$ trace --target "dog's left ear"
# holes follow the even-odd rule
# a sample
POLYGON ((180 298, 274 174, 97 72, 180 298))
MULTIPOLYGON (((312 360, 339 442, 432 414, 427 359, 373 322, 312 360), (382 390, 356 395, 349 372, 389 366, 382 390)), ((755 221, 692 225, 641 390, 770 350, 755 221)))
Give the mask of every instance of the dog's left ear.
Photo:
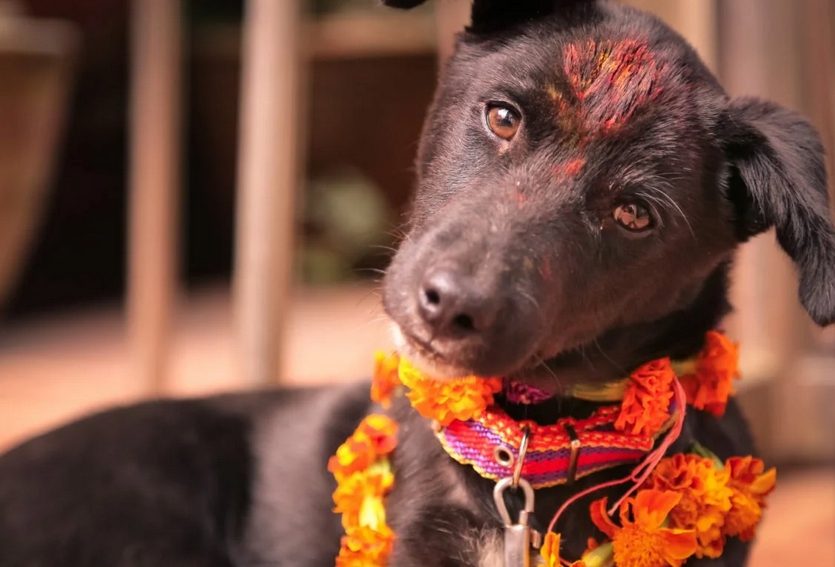
POLYGON ((796 264, 800 278, 799 294, 802 305, 818 325, 824 326, 835 322, 835 234, 829 204, 823 146, 814 128, 801 115, 772 103, 752 98, 741 98, 731 102, 720 128, 725 152, 732 167, 727 193, 735 207, 738 234, 741 242, 774 226, 779 244, 796 264))

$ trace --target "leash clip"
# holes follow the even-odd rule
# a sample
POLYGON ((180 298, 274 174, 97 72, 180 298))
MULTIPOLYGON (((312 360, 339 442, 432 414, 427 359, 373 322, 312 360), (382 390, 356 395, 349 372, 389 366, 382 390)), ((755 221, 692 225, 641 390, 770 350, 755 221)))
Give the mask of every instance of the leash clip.
POLYGON ((530 567, 531 563, 530 548, 539 549, 542 544, 542 534, 529 526, 530 517, 534 510, 535 497, 534 491, 529 482, 521 477, 524 462, 531 434, 531 428, 524 425, 518 456, 516 460, 512 476, 500 480, 496 485, 493 493, 495 505, 504 524, 504 567, 530 567), (511 518, 504 499, 504 493, 507 489, 516 490, 522 488, 524 499, 523 509, 519 513, 518 520, 514 523, 511 518))
POLYGON ((524 479, 519 479, 518 484, 524 495, 524 507, 519 513, 518 520, 514 523, 511 518, 504 500, 504 492, 508 489, 513 489, 513 477, 508 477, 499 481, 494 488, 494 501, 504 524, 504 567, 530 567, 531 563, 530 548, 539 549, 542 543, 542 535, 530 527, 529 521, 534 509, 534 491, 529 482, 524 479))

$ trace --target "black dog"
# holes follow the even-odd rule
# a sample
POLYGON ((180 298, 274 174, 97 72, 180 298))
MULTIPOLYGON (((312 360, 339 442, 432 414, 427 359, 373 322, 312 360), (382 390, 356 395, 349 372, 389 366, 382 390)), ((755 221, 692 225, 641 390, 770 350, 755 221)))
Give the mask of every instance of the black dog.
MULTIPOLYGON (((536 421, 588 415, 594 404, 558 396, 573 384, 618 379, 650 359, 691 357, 727 312, 727 275, 733 252, 741 242, 772 227, 800 273, 800 301, 819 325, 835 321, 835 233, 829 215, 822 147, 814 131, 799 115, 756 99, 730 100, 682 38, 648 15, 599 1, 475 0, 470 24, 445 71, 424 129, 418 160, 418 189, 408 234, 386 275, 383 302, 395 324, 403 352, 436 375, 503 375, 554 392, 558 398, 533 410, 536 421)), ((331 511, 334 483, 325 462, 372 408, 363 384, 346 388, 272 392, 201 400, 154 402, 97 415, 27 442, 0 458, 0 563, 3 567, 116 566, 330 566, 338 552, 341 524, 331 511)), ((450 460, 425 421, 407 407, 395 407, 402 433, 394 459, 397 481, 388 501, 389 522, 397 535, 390 566, 500 566, 501 523, 491 499, 492 483, 450 460)), ((696 439, 722 457, 752 452, 751 441, 733 403, 723 419, 691 410, 677 449, 696 439)), ((535 522, 542 528, 565 498, 587 486, 627 474, 622 467, 588 476, 574 485, 538 490, 535 522)), ((588 518, 588 501, 571 507, 558 526, 567 556, 578 557, 595 530, 588 518)), ((748 546, 731 539, 721 559, 689 561, 688 565, 743 566, 748 546)), ((386 0, 386 4, 407 9, 420 0, 386 0)))

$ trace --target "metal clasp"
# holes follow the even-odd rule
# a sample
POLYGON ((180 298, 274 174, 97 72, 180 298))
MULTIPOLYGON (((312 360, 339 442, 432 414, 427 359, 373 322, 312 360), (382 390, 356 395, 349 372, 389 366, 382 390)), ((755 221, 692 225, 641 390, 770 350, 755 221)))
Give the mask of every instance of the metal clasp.
POLYGON ((537 531, 532 529, 529 524, 530 518, 534 511, 535 498, 533 489, 529 482, 521 477, 522 469, 526 455, 531 432, 529 426, 524 426, 523 435, 520 445, 518 458, 516 460, 512 476, 501 480, 496 484, 493 494, 495 505, 504 524, 504 567, 531 567, 531 548, 540 549, 542 542, 542 535, 537 531), (517 490, 522 489, 524 500, 523 508, 519 513, 518 519, 515 523, 511 518, 504 499, 504 492, 508 489, 517 490))
POLYGON ((518 487, 522 489, 524 496, 524 507, 519 513, 518 520, 514 523, 511 518, 504 500, 504 492, 508 489, 513 489, 513 478, 509 477, 499 481, 494 488, 494 500, 500 516, 504 524, 504 567, 531 567, 530 548, 539 549, 542 543, 542 535, 537 531, 532 529, 529 524, 530 518, 534 511, 534 491, 530 484, 524 479, 519 479, 518 487))
POLYGON ((569 465, 567 475, 567 483, 569 486, 575 483, 579 460, 580 452, 582 448, 582 443, 579 438, 574 427, 570 424, 566 423, 564 427, 570 439, 570 448, 569 465))

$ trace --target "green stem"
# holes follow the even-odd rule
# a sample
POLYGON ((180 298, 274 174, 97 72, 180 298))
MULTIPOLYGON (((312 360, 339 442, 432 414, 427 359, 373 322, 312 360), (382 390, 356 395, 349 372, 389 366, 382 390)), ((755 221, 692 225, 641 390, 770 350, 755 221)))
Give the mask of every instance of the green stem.
POLYGON ((714 463, 717 469, 720 470, 724 469, 724 463, 719 459, 717 455, 704 446, 697 442, 693 442, 690 448, 690 452, 699 456, 713 460, 714 463))

